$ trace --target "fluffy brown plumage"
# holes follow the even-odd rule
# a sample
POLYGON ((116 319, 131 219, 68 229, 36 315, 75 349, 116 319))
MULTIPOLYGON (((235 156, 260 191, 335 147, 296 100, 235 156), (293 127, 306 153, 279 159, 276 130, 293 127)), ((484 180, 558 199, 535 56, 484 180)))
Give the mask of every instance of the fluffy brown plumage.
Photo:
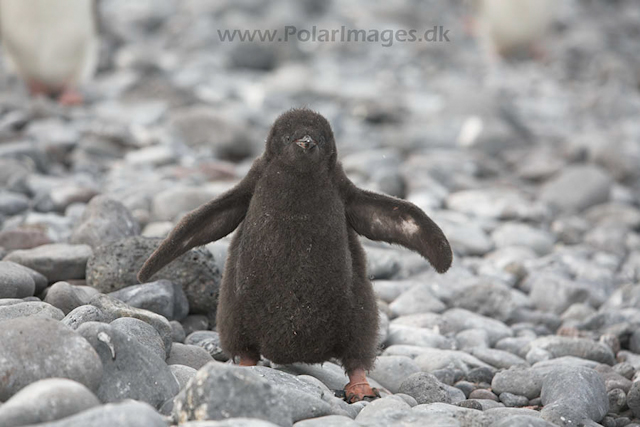
POLYGON ((330 125, 324 117, 307 109, 295 109, 282 114, 275 122, 268 136, 265 153, 255 161, 247 176, 233 189, 187 215, 147 261, 139 273, 139 280, 145 281, 166 264, 191 248, 220 238, 238 228, 230 247, 224 273, 217 316, 217 326, 223 348, 230 354, 257 360, 261 354, 276 363, 321 363, 333 357, 340 359, 347 372, 371 368, 376 354, 378 315, 374 294, 366 273, 365 255, 357 235, 402 245, 420 253, 441 273, 449 269, 452 259, 450 246, 440 228, 421 210, 409 202, 359 189, 348 179, 337 159, 336 145, 330 125))

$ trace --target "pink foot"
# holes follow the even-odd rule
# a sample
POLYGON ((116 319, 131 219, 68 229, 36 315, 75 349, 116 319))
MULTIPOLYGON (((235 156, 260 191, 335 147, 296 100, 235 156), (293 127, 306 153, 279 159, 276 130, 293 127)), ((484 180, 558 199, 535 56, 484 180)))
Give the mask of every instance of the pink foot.
POLYGON ((247 356, 240 356, 239 366, 256 366, 259 360, 253 357, 247 356))
POLYGON ((58 102, 62 105, 68 106, 81 105, 84 101, 81 93, 74 88, 68 87, 63 90, 58 99, 58 102))
POLYGON ((381 397, 377 389, 371 387, 366 378, 364 369, 359 368, 352 371, 353 372, 348 373, 350 382, 344 387, 345 395, 345 399, 348 403, 352 403, 364 400, 371 400, 381 397))

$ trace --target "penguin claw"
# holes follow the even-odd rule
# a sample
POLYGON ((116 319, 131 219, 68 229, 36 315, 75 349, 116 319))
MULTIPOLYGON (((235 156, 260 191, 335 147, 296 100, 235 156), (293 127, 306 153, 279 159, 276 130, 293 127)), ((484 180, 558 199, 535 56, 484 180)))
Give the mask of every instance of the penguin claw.
POLYGON ((372 388, 369 384, 365 382, 352 384, 350 383, 345 386, 345 389, 340 391, 342 393, 336 393, 336 396, 341 397, 348 403, 354 403, 360 401, 365 401, 369 402, 381 397, 379 392, 377 388, 372 388))

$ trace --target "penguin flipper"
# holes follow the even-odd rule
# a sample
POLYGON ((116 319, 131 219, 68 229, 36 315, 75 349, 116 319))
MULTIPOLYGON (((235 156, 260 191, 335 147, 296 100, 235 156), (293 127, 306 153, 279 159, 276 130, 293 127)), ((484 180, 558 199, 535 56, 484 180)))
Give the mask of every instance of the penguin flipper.
POLYGON ((137 277, 141 284, 145 282, 163 267, 192 248, 217 240, 227 235, 237 228, 246 215, 256 182, 261 173, 261 161, 257 159, 252 168, 244 179, 235 187, 211 201, 188 213, 177 225, 146 261, 140 270, 137 277))
POLYGON ((363 190, 350 183, 345 189, 346 214, 350 226, 359 234, 371 239, 401 245, 419 253, 440 273, 447 271, 452 262, 452 251, 448 241, 441 229, 419 208, 410 202, 392 197, 363 190))

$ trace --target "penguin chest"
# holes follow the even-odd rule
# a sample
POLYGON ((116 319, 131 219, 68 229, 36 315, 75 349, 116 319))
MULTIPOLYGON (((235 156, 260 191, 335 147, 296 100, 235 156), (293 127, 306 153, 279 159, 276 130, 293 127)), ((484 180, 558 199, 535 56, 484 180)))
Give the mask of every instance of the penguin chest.
POLYGON ((346 218, 341 200, 330 195, 318 194, 311 200, 301 200, 292 204, 281 202, 267 203, 258 196, 253 201, 242 227, 242 239, 239 246, 236 283, 239 293, 247 291, 260 296, 262 306, 274 313, 282 311, 297 313, 301 307, 306 307, 300 315, 315 313, 335 301, 335 295, 350 291, 352 276, 352 262, 349 248, 346 218))

